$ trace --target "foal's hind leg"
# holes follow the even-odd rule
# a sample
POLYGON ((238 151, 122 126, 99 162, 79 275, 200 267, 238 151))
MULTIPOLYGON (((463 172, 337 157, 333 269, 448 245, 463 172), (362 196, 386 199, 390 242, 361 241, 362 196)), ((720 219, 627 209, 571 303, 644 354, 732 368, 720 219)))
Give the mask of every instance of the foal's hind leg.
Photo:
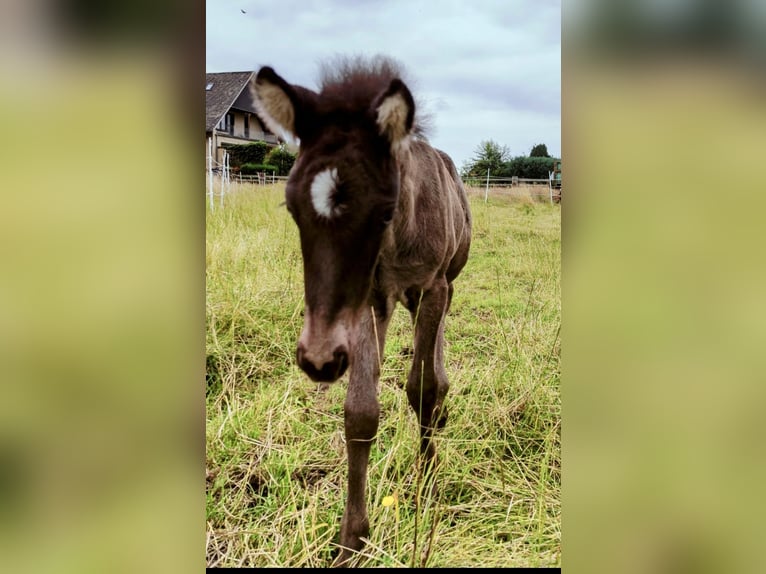
POLYGON ((409 403, 419 418, 421 440, 420 451, 427 466, 435 462, 435 447, 432 440, 434 429, 443 427, 446 420, 446 411, 443 404, 449 385, 444 364, 443 352, 445 315, 450 302, 452 290, 445 278, 440 278, 429 291, 408 293, 407 303, 415 325, 415 336, 413 365, 409 375, 406 389, 409 403))

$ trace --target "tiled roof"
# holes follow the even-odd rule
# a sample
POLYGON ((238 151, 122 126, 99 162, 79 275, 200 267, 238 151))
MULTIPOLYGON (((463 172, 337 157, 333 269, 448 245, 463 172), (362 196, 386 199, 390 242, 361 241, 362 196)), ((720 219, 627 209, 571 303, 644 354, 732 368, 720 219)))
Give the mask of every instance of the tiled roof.
MULTIPOLYGON (((216 125, 241 95, 252 104, 247 86, 253 74, 252 71, 239 72, 206 73, 206 85, 212 83, 211 89, 206 91, 206 131, 212 131, 216 125)), ((245 110, 251 106, 245 106, 245 110)))

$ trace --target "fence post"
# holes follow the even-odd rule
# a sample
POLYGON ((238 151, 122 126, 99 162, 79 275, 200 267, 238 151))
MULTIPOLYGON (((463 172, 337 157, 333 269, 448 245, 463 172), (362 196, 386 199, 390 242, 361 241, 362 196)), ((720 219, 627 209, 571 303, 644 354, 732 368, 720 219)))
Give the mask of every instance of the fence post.
POLYGON ((213 183, 212 160, 212 139, 208 137, 208 162, 209 184, 209 193, 210 207, 212 211, 214 209, 213 188, 213 183))
POLYGON ((551 206, 553 203, 552 186, 553 176, 553 172, 549 172, 549 178, 548 182, 549 186, 550 200, 551 206))
POLYGON ((222 164, 221 169, 222 170, 221 177, 221 183, 220 204, 223 208, 224 200, 224 195, 226 191, 227 183, 227 153, 224 149, 222 160, 222 164))
POLYGON ((488 196, 489 179, 490 175, 490 168, 488 167, 486 184, 485 191, 485 203, 487 202, 488 196))

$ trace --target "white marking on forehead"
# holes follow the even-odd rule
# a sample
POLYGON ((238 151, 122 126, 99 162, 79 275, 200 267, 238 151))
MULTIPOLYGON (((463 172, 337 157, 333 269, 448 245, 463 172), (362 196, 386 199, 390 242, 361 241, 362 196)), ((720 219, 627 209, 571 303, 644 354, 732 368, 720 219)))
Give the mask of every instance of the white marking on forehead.
POLYGON ((318 173, 314 178, 310 187, 311 197, 314 208, 319 215, 329 218, 340 213, 337 208, 333 209, 332 195, 338 182, 337 168, 328 168, 318 173))

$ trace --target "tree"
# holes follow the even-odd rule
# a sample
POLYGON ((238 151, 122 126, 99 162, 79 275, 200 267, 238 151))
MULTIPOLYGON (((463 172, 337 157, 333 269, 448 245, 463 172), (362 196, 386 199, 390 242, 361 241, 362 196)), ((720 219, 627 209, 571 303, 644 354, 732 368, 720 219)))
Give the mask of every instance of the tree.
POLYGON ((506 172, 504 176, 509 177, 516 176, 521 178, 542 179, 547 179, 550 171, 553 171, 555 159, 548 157, 535 157, 519 156, 511 159, 506 165, 506 172))
POLYGON ((510 157, 510 152, 507 146, 502 146, 492 140, 485 140, 478 145, 474 152, 474 156, 463 167, 464 176, 486 176, 488 168, 491 175, 499 175, 503 170, 504 165, 510 157))
POLYGON ((548 152, 546 144, 537 144, 532 147, 529 157, 544 157, 548 158, 551 157, 548 152))
POLYGON ((285 145, 281 145, 274 148, 266 155, 264 162, 277 168, 277 175, 282 176, 288 175, 297 157, 289 151, 285 145))

